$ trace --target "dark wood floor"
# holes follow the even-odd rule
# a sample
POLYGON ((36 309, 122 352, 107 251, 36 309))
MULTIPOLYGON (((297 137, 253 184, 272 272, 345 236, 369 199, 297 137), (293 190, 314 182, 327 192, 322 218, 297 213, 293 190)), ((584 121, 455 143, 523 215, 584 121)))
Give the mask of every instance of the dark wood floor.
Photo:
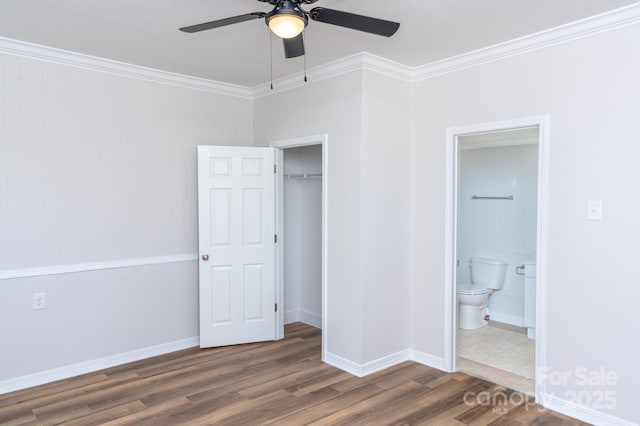
POLYGON ((202 350, 194 348, 0 396, 0 424, 5 425, 92 425, 96 424, 133 425, 264 425, 304 425, 308 424, 343 425, 584 425, 580 422, 542 408, 524 399, 522 395, 505 390, 488 382, 460 373, 449 374, 412 362, 406 362, 362 379, 320 362, 320 330, 298 323, 286 327, 286 339, 279 341, 202 350))

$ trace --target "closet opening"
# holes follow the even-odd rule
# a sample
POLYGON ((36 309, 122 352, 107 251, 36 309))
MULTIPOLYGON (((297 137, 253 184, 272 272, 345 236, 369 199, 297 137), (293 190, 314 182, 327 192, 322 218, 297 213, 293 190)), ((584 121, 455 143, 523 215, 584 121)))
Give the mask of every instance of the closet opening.
POLYGON ((277 149, 277 163, 276 184, 277 202, 276 223, 278 243, 277 252, 276 276, 277 298, 279 300, 278 319, 284 326, 284 334, 288 336, 306 330, 313 332, 309 326, 321 331, 322 351, 324 355, 326 337, 324 332, 326 321, 326 272, 326 221, 326 135, 279 142, 271 145, 277 149))

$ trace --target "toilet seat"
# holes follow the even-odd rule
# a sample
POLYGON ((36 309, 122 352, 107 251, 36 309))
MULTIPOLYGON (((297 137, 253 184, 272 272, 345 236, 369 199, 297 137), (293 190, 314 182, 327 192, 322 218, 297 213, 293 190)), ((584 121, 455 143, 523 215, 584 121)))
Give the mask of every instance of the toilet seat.
POLYGON ((489 289, 472 284, 462 284, 457 287, 457 293, 465 295, 481 295, 486 294, 492 291, 489 289))

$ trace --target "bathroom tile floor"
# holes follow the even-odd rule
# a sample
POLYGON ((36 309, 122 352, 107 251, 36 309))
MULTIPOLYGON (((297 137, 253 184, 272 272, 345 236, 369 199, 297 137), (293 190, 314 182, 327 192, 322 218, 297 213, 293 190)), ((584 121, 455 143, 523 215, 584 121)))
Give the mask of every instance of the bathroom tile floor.
POLYGON ((498 323, 490 322, 487 326, 474 330, 468 330, 458 329, 458 366, 460 371, 485 379, 490 380, 500 385, 526 393, 533 394, 534 390, 535 354, 535 341, 527 337, 523 329, 498 323))

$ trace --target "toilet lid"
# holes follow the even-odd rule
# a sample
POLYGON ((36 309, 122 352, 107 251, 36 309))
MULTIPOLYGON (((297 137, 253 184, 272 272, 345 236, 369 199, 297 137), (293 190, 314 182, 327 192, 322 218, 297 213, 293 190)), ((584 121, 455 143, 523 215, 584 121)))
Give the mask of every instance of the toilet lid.
POLYGON ((490 291, 486 288, 471 284, 462 284, 458 286, 457 291, 459 294, 472 295, 485 294, 489 292, 490 291))

